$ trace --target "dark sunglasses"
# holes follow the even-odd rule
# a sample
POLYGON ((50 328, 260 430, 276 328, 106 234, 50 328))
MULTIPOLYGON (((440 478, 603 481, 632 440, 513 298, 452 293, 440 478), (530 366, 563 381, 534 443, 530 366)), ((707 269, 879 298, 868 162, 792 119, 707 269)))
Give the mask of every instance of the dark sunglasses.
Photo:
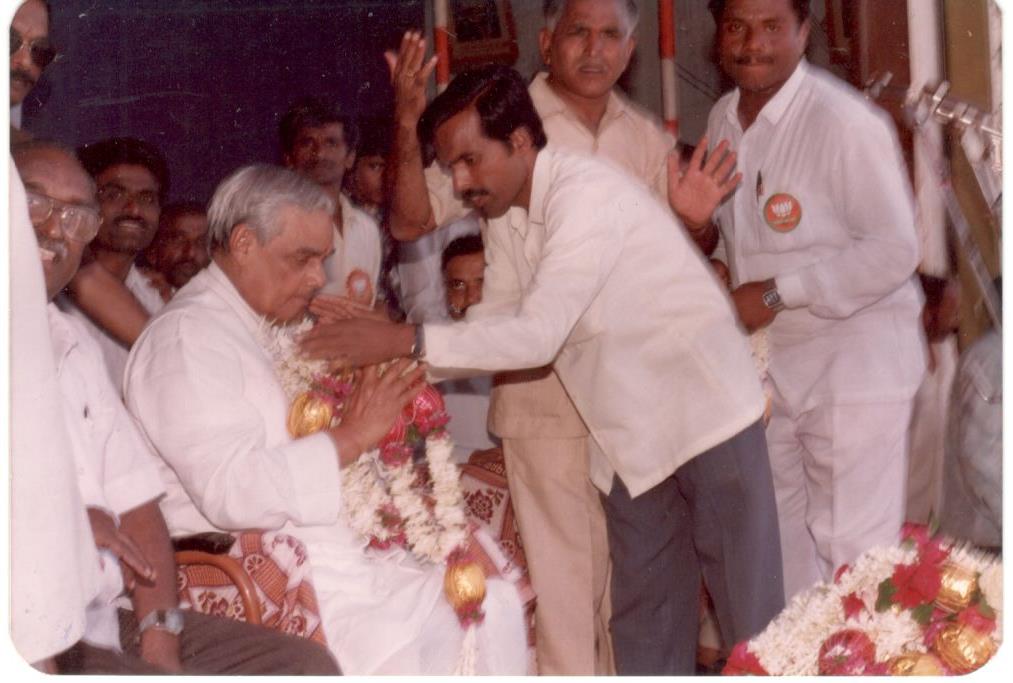
MULTIPOLYGON (((33 61, 39 68, 44 69, 53 61, 56 56, 56 50, 49 42, 48 38, 40 38, 27 43, 30 55, 33 61)), ((26 44, 22 37, 15 29, 10 28, 10 55, 12 56, 26 44)))

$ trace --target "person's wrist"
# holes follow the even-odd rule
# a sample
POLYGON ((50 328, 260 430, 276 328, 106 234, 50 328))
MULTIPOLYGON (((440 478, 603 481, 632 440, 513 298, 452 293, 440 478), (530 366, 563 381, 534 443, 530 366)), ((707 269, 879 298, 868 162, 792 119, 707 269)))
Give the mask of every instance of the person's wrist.
POLYGON ((179 636, 160 629, 149 629, 140 635, 140 655, 143 660, 148 663, 170 672, 178 672, 182 671, 179 636))

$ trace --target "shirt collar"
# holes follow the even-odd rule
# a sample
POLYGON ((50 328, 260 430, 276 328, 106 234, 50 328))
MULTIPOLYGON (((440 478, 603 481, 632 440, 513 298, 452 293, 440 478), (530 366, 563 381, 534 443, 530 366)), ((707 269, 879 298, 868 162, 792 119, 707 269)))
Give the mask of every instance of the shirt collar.
POLYGON ((10 108, 10 121, 13 128, 21 130, 22 122, 23 103, 20 103, 10 108))
POLYGON ((47 312, 53 352, 58 373, 64 360, 79 343, 73 327, 68 322, 69 316, 61 311, 54 301, 47 304, 47 312))
POLYGON ((229 278, 216 262, 212 261, 205 269, 196 275, 194 279, 201 277, 207 281, 209 288, 215 290, 236 314, 248 330, 255 335, 262 325, 264 318, 253 310, 243 297, 229 278))
MULTIPOLYGON (((764 118, 772 124, 778 123, 792 101, 809 71, 807 60, 803 57, 792 74, 773 97, 764 106, 756 118, 764 118)), ((726 111, 726 118, 737 127, 741 127, 738 117, 738 106, 741 94, 737 87, 729 101, 729 105, 726 111)))
MULTIPOLYGON (((529 86, 529 91, 539 116, 544 120, 554 116, 564 116, 570 119, 577 125, 584 126, 566 103, 549 84, 547 72, 538 72, 529 86)), ((599 126, 599 132, 611 121, 629 113, 630 106, 613 88, 610 92, 605 111, 599 126)))
POLYGON ((549 188, 551 167, 555 152, 553 147, 546 147, 537 154, 532 173, 531 191, 527 213, 527 222, 532 222, 540 224, 544 224, 544 209, 545 197, 549 188))

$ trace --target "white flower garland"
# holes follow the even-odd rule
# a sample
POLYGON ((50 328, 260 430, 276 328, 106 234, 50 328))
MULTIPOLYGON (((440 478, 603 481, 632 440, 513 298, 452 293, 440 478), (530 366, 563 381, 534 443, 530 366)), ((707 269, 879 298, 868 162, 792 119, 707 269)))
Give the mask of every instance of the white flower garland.
MULTIPOLYGON (((426 441, 426 454, 432 489, 432 506, 416 486, 416 472, 410 458, 398 465, 388 465, 382 462, 378 448, 362 454, 356 462, 346 468, 342 476, 343 507, 350 526, 382 547, 398 540, 398 531, 383 522, 392 510, 401 519, 406 544, 419 559, 439 564, 445 562, 450 554, 465 543, 468 532, 458 468, 452 460, 453 445, 448 437, 442 435, 426 441)), ((327 362, 304 359, 297 352, 297 338, 313 325, 308 319, 300 323, 286 326, 272 325, 263 319, 258 335, 260 343, 270 356, 283 389, 290 402, 311 388, 313 381, 327 372, 327 362)))
MULTIPOLYGON (((749 641, 748 649, 770 675, 814 676, 819 674, 818 653, 823 642, 841 628, 854 628, 865 632, 876 646, 877 660, 884 660, 906 653, 925 652, 929 649, 922 643, 923 627, 914 620, 909 610, 891 609, 880 612, 875 609, 880 581, 890 578, 896 565, 914 563, 918 556, 917 548, 897 546, 876 548, 864 554, 834 583, 821 583, 795 596, 781 613, 758 635, 749 641), (860 613, 846 619, 842 600, 853 592, 867 608, 860 613)), ((949 560, 980 574, 979 585, 988 602, 996 611, 996 639, 1001 638, 1002 604, 1001 600, 1002 564, 997 558, 962 547, 951 547, 949 560)))

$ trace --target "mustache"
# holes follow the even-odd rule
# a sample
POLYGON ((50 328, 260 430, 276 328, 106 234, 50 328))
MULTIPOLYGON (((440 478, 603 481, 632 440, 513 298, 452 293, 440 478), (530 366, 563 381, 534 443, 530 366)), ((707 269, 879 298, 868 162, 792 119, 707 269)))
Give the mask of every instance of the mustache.
POLYGON ((148 221, 144 218, 142 216, 130 214, 125 214, 117 216, 113 219, 113 224, 120 224, 124 222, 138 222, 148 226, 148 221))
POLYGON ((54 255, 53 262, 57 263, 63 260, 67 256, 68 250, 66 243, 60 240, 55 240, 48 238, 39 239, 39 247, 53 253, 54 255))
POLYGON ((13 68, 10 72, 11 80, 21 80, 30 86, 34 86, 37 80, 28 72, 21 68, 13 68))

